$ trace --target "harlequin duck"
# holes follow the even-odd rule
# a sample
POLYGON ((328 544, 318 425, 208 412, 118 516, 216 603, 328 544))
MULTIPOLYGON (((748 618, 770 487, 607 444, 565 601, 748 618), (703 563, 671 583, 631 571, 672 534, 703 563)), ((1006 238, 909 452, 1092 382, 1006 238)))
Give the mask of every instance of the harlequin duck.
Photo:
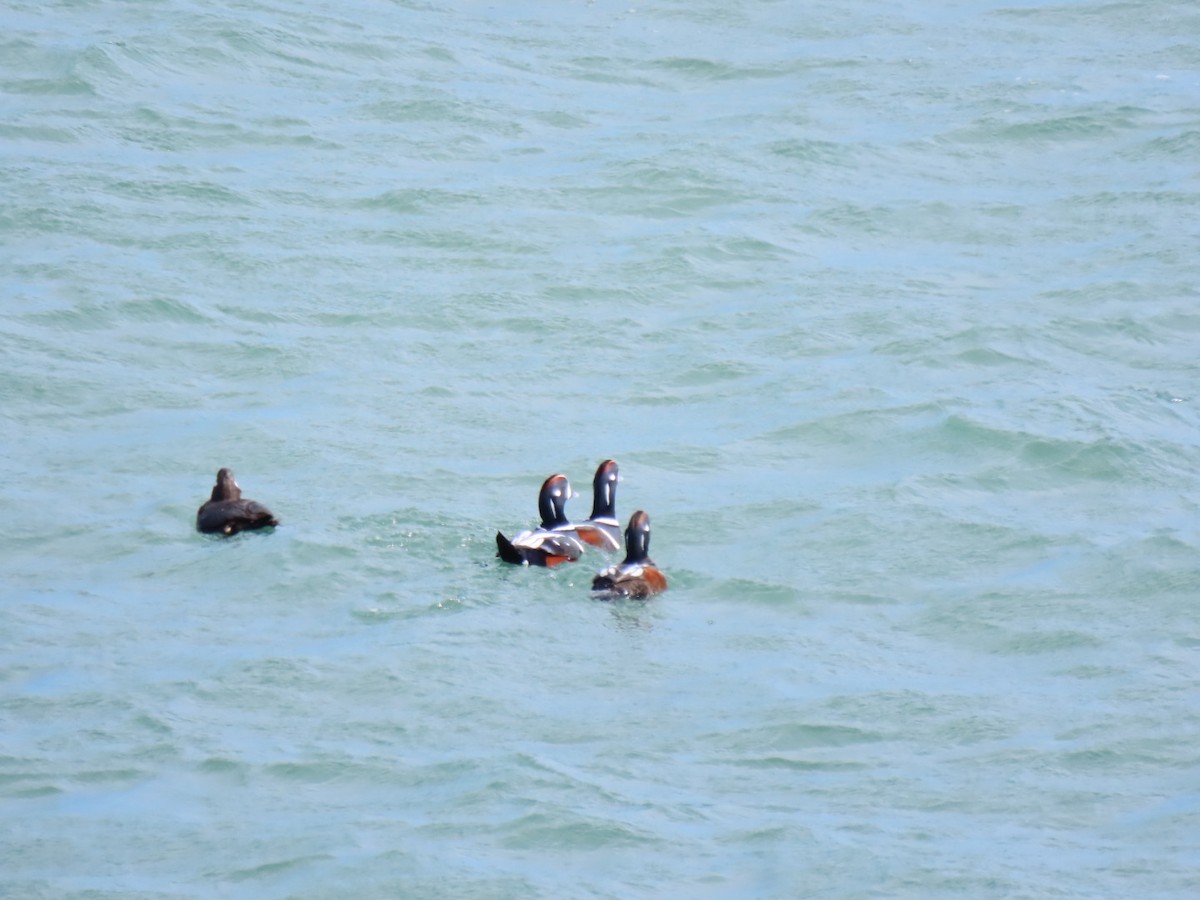
POLYGON ((202 504, 197 513, 197 528, 200 532, 233 535, 240 531, 275 526, 280 523, 267 508, 258 502, 241 498, 241 490, 230 468, 221 468, 217 473, 216 482, 209 500, 202 504))
POLYGON ((597 574, 593 580, 592 590, 605 599, 616 597, 628 597, 638 600, 667 589, 667 579, 648 556, 650 525, 648 514, 640 510, 634 513, 625 532, 626 554, 624 561, 608 567, 597 574))
POLYGON ((616 460, 606 459, 597 468, 593 481, 594 495, 592 513, 588 520, 576 524, 575 528, 581 539, 591 545, 606 551, 616 551, 620 549, 621 529, 615 510, 615 496, 620 474, 616 460))
POLYGON ((539 528, 522 532, 510 541, 499 530, 496 535, 497 557, 508 563, 551 567, 579 559, 585 548, 565 515, 565 503, 572 496, 569 481, 565 475, 555 474, 546 479, 540 490, 538 503, 541 520, 539 528))

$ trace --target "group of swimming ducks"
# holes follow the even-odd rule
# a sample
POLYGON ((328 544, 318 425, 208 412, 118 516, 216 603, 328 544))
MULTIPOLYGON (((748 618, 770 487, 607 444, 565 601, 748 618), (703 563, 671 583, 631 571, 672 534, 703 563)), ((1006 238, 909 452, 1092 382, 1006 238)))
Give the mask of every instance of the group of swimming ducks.
MULTIPOLYGON (((541 519, 539 527, 523 531, 510 540, 498 531, 496 535, 497 557, 508 564, 551 567, 579 560, 589 546, 608 552, 620 550, 620 525, 615 512, 616 487, 620 477, 616 460, 606 459, 598 467, 593 480, 594 498, 591 516, 583 522, 573 523, 566 518, 565 504, 573 495, 568 478, 562 474, 551 475, 541 486, 537 503, 541 519)), ((600 598, 624 597, 641 599, 667 589, 667 579, 649 557, 650 523, 646 512, 638 510, 632 516, 624 533, 626 554, 624 560, 602 569, 593 579, 592 590, 600 598)), ((202 532, 232 535, 242 531, 276 526, 280 521, 260 502, 241 498, 241 489, 229 468, 220 468, 209 500, 202 504, 197 513, 197 529, 202 532)))
MULTIPOLYGON (((593 506, 591 516, 583 522, 571 523, 565 515, 566 501, 573 496, 567 476, 557 473, 546 479, 539 492, 538 506, 541 520, 538 528, 524 531, 510 540, 498 531, 496 535, 497 557, 508 563, 551 567, 580 559, 588 545, 611 553, 620 549, 620 524, 616 517, 615 506, 618 466, 615 460, 605 459, 597 468, 593 482, 593 506)), ((667 589, 666 578, 649 557, 650 523, 646 512, 639 510, 633 514, 625 531, 626 555, 624 561, 601 570, 593 580, 592 588, 598 595, 643 598, 667 589)))

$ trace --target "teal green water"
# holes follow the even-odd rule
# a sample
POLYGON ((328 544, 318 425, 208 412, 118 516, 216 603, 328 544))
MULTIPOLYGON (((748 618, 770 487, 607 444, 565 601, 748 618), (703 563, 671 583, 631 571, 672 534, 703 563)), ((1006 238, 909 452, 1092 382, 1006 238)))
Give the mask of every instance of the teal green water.
POLYGON ((26 898, 1112 898, 1193 898, 1198 878, 1200 378, 1200 13, 1188 3, 515 3, 93 2, 11 3, 0 15, 0 418, 0 836, 0 896, 26 898), (585 495, 597 462, 620 460, 619 513, 648 509, 670 591, 643 604, 593 602, 587 589, 603 555, 551 572, 498 566, 492 535, 532 525, 540 481, 561 469, 585 495), (215 540, 193 531, 195 511, 222 465, 284 521, 276 531, 215 540))

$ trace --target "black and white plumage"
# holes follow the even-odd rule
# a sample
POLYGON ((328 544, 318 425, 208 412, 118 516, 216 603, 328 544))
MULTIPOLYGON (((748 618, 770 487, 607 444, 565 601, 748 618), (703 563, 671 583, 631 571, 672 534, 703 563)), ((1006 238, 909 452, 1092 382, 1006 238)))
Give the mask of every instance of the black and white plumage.
POLYGON ((609 552, 615 552, 621 548, 621 527, 615 511, 616 490, 619 479, 619 468, 616 460, 606 459, 597 468, 593 482, 593 506, 591 516, 583 522, 576 524, 575 528, 581 539, 590 545, 609 552))
POLYGON ((577 561, 586 549, 565 513, 566 502, 572 495, 569 481, 565 475, 555 474, 546 479, 539 492, 539 511, 542 521, 537 529, 523 531, 511 540, 498 531, 496 535, 497 557, 510 564, 554 567, 563 563, 577 561))
POLYGON ((650 532, 649 515, 643 511, 639 510, 634 513, 626 530, 626 556, 622 562, 608 567, 598 573, 593 580, 592 591, 602 599, 621 597, 640 599, 667 589, 667 579, 648 555, 650 532))

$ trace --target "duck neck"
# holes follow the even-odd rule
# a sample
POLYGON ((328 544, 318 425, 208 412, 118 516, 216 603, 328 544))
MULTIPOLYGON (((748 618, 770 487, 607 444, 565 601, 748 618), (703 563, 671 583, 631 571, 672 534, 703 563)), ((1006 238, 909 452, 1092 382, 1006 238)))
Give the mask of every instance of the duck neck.
POLYGON ((555 502, 555 498, 548 496, 543 496, 539 502, 539 511, 541 515, 541 527, 546 530, 551 530, 565 526, 569 524, 565 514, 563 505, 555 502))
POLYGON ((641 531, 630 529, 626 533, 626 542, 627 550, 624 562, 627 566, 648 563, 648 535, 641 531))
POLYGON ((615 484, 606 478, 598 482, 594 487, 594 499, 591 518, 596 519, 604 518, 615 519, 615 484))

